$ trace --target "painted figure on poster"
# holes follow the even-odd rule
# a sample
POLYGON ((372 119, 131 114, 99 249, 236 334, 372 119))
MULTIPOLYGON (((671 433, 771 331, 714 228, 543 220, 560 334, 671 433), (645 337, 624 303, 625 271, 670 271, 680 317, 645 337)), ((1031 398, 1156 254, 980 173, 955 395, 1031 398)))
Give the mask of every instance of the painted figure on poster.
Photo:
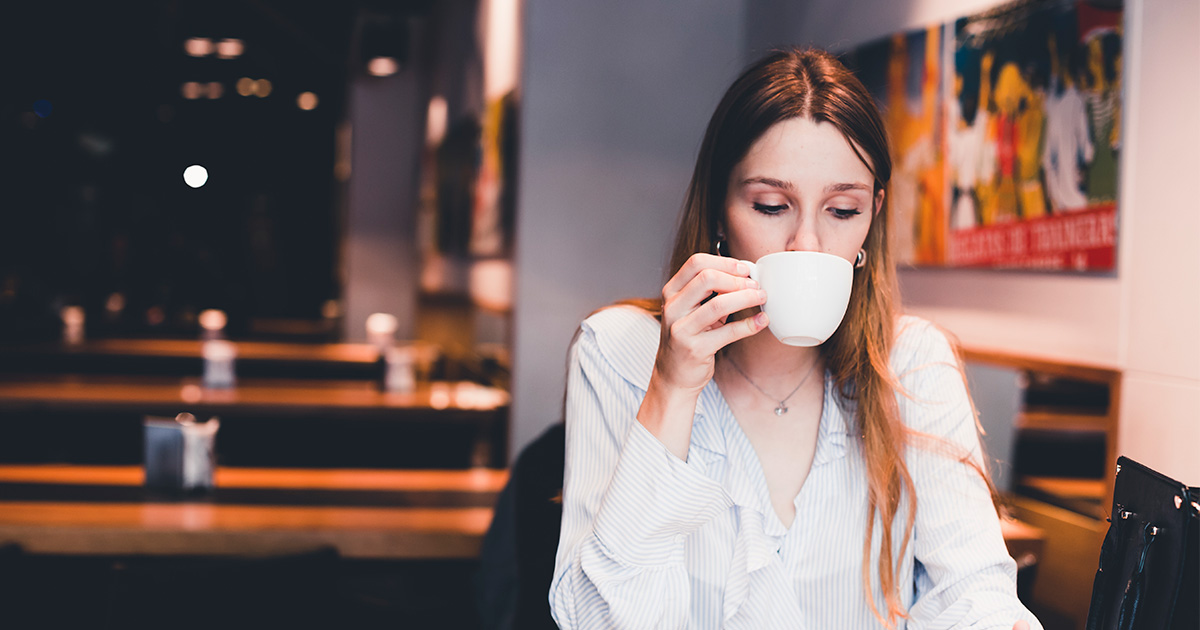
POLYGON ((1045 104, 1047 136, 1042 158, 1047 190, 1053 213, 1085 209, 1088 201, 1082 190, 1083 174, 1079 165, 1092 162, 1094 150, 1091 140, 1086 103, 1077 86, 1077 73, 1073 71, 1070 56, 1059 51, 1056 34, 1051 33, 1048 39, 1051 67, 1050 87, 1045 104))
POLYGON ((952 171, 951 210, 950 230, 972 229, 982 222, 979 214, 980 186, 994 177, 996 159, 994 145, 987 140, 991 121, 987 106, 990 99, 990 78, 980 71, 983 61, 979 49, 963 48, 956 52, 956 65, 960 70, 955 76, 955 99, 950 100, 950 129, 948 147, 948 162, 952 171))
POLYGON ((1045 116, 1045 102, 1044 73, 1038 72, 1036 64, 1029 63, 1018 70, 1020 83, 1021 97, 1018 102, 1016 121, 1017 143, 1017 194, 1021 218, 1026 220, 1046 216, 1045 192, 1041 177, 1040 154, 1044 146, 1045 116))
POLYGON ((939 264, 944 250, 944 169, 940 155, 938 103, 941 77, 940 53, 941 49, 940 27, 911 35, 899 34, 892 38, 887 70, 887 126, 894 141, 894 161, 897 166, 893 175, 892 190, 897 226, 896 245, 899 259, 920 264, 939 264), (916 100, 908 97, 913 76, 920 82, 916 100))
POLYGON ((1087 196, 1090 203, 1115 201, 1117 177, 1117 149, 1119 145, 1119 130, 1117 123, 1119 117, 1120 99, 1119 76, 1117 71, 1120 66, 1120 36, 1110 30, 1099 29, 1085 37, 1088 58, 1085 89, 1092 134, 1092 142, 1095 149, 1087 180, 1087 196))
POLYGON ((1018 69, 1013 61, 1006 61, 1001 65, 995 86, 994 101, 996 113, 993 123, 996 129, 995 137, 998 162, 998 175, 996 195, 996 205, 993 214, 985 219, 985 224, 992 224, 1019 220, 1017 188, 1016 182, 1017 174, 1018 119, 1026 87, 1018 69))

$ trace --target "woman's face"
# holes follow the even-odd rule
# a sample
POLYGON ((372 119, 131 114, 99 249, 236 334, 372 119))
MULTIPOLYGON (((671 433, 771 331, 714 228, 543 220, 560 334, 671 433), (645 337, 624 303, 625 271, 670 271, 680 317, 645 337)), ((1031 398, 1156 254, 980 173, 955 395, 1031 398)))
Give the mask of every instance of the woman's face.
POLYGON ((754 261, 768 254, 783 251, 819 251, 839 256, 853 263, 866 238, 876 208, 881 207, 884 192, 874 193, 874 176, 855 153, 845 136, 829 123, 812 121, 806 118, 793 118, 774 124, 750 148, 746 156, 732 171, 728 185, 724 217, 720 227, 727 241, 729 255, 740 259, 754 261))

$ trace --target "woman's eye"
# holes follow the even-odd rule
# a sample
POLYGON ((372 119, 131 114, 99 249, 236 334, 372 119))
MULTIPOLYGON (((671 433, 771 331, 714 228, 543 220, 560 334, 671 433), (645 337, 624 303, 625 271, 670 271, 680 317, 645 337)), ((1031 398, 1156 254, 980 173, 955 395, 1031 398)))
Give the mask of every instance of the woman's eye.
POLYGON ((772 215, 780 213, 788 208, 787 204, 775 205, 771 205, 758 203, 754 203, 753 206, 755 210, 763 213, 772 215))
POLYGON ((855 208, 831 208, 831 212, 839 219, 848 219, 856 215, 861 214, 861 211, 855 208))

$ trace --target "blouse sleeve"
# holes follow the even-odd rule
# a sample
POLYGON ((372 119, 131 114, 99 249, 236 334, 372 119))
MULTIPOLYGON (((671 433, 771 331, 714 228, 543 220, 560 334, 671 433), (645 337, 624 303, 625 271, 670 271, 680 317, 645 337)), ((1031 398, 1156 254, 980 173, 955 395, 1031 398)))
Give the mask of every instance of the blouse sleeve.
POLYGON ((1018 620, 1027 620, 1032 630, 1040 630, 1041 625, 1017 598, 1015 585, 1016 565, 1007 550, 989 488, 978 470, 986 470, 975 417, 959 363, 945 335, 924 321, 903 332, 896 349, 911 359, 896 370, 905 391, 898 397, 901 416, 916 433, 907 461, 917 492, 917 512, 913 533, 916 597, 910 612, 909 628, 922 630, 960 628, 1010 630, 1018 620))
POLYGON ((684 562, 685 538, 731 504, 720 486, 674 455, 635 419, 645 391, 622 376, 601 349, 594 329, 586 322, 570 356, 566 405, 566 446, 561 533, 549 598, 553 616, 561 628, 679 628, 688 625, 690 588, 684 562))

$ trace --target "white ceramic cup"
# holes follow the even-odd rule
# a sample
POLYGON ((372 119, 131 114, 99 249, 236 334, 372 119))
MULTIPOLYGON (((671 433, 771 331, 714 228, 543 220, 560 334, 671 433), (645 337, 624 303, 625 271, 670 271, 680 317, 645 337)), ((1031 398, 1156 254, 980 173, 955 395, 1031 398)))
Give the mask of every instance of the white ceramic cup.
POLYGON ((838 329, 847 308, 852 287, 853 269, 850 262, 836 255, 809 251, 787 251, 768 254, 754 263, 747 262, 750 267, 750 277, 757 282, 766 293, 766 301, 761 309, 769 316, 769 329, 783 343, 794 346, 815 346, 823 343, 838 329))

